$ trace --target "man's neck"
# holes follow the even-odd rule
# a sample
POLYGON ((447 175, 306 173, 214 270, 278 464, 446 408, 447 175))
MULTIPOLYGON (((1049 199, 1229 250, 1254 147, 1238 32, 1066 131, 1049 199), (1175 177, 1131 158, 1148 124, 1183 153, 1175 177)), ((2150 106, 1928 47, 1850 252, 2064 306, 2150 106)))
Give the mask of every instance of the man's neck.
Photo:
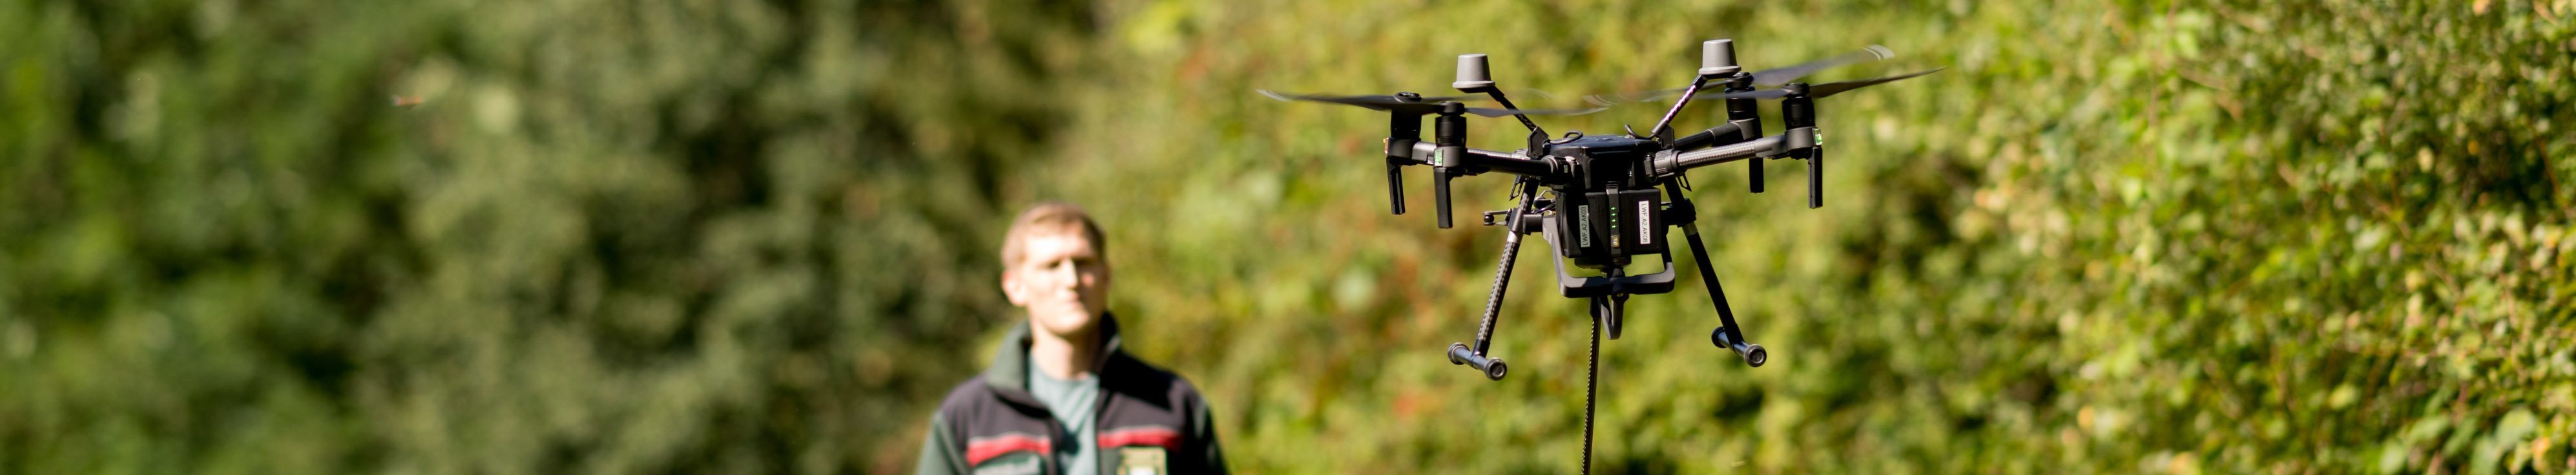
POLYGON ((1092 375, 1093 369, 1104 355, 1101 340, 1101 331, 1096 327, 1091 331, 1070 337, 1062 337, 1041 329, 1033 332, 1033 340, 1030 354, 1036 370, 1061 381, 1075 381, 1092 375))

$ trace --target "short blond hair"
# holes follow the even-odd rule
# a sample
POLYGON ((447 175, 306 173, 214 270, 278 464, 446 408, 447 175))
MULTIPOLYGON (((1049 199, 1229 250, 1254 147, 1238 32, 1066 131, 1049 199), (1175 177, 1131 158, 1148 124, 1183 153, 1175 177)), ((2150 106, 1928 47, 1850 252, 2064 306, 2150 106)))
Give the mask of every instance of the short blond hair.
POLYGON ((1000 253, 1005 269, 1019 265, 1026 255, 1023 244, 1033 236, 1067 232, 1078 227, 1083 237, 1087 239, 1101 259, 1106 260, 1106 247, 1101 229, 1086 211, 1076 205, 1060 202, 1044 202, 1029 208, 1016 218, 1006 233, 1000 253))

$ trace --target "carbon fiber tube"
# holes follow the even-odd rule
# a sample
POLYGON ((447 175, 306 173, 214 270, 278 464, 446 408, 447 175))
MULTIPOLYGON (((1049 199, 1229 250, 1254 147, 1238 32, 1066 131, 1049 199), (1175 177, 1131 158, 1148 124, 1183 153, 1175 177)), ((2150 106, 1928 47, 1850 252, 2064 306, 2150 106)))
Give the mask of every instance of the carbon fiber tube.
POLYGON ((1791 144, 1797 143, 1802 130, 1793 129, 1778 136, 1767 137, 1695 151, 1674 154, 1669 165, 1660 164, 1656 167, 1659 174, 1678 173, 1683 170, 1774 154, 1782 149, 1784 143, 1791 144))
POLYGON ((1675 140, 1672 147, 1675 150, 1693 150, 1712 145, 1721 138, 1732 139, 1738 134, 1739 128, 1735 123, 1730 122, 1675 140))
POLYGON ((1492 333, 1497 323, 1501 306, 1516 260, 1516 251, 1521 239, 1521 234, 1515 231, 1507 230, 1506 242, 1490 290, 1486 308, 1475 341, 1473 349, 1475 354, 1486 354, 1489 349, 1492 333))

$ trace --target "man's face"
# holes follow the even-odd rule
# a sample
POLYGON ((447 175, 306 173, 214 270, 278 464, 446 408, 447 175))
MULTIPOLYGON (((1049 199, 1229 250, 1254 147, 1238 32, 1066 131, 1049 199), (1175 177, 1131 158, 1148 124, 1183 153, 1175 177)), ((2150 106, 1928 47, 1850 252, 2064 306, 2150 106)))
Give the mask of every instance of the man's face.
POLYGON ((1110 283, 1110 268, 1091 242, 1078 231, 1033 234, 1022 241, 1023 260, 1008 267, 1003 274, 1003 286, 1009 302, 1028 311, 1034 328, 1061 337, 1073 337, 1092 331, 1098 318, 1106 309, 1106 296, 1110 283))

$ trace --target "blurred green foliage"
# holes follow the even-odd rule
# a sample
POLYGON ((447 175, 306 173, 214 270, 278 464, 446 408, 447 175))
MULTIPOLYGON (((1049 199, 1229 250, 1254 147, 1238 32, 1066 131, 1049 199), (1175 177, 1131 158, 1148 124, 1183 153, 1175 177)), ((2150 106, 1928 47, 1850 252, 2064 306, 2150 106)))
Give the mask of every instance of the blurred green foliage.
MULTIPOLYGON (((1383 118, 1362 110, 1269 101, 1251 90, 1445 93, 1454 54, 1490 53, 1504 87, 1572 94, 1675 87, 1687 81, 1699 39, 1731 37, 1754 69, 1885 43, 1900 56, 1813 77, 1824 82, 1947 65, 1947 72, 1819 101, 1835 149, 1826 209, 1805 210, 1800 166, 1774 164, 1770 194, 1748 195, 1738 167, 1695 171, 1696 194, 1736 311, 1775 359, 1754 370, 1705 343, 1715 319, 1698 284, 1632 301, 1625 339, 1605 342, 1597 465, 1609 472, 2220 473, 2576 471, 2576 236, 2576 85, 2576 1, 1778 2, 1048 2, 1009 0, 816 2, 34 0, 0 6, 0 260, 0 473, 904 472, 937 397, 975 371, 1013 314, 996 291, 995 241, 1011 213, 1042 198, 1082 202, 1105 221, 1131 348, 1206 387, 1235 467, 1248 472, 1558 472, 1577 465, 1586 324, 1577 303, 1546 292, 1544 251, 1526 248, 1496 343, 1515 374, 1495 383, 1445 363, 1439 350, 1471 336, 1500 237, 1489 230, 1433 228, 1418 178, 1412 215, 1387 216, 1375 153, 1383 118)), ((1542 125, 1601 133, 1650 124, 1659 107, 1631 106, 1542 125)), ((1502 178, 1462 179, 1460 212, 1504 206, 1502 178)), ((1479 119, 1475 147, 1515 149, 1514 122, 1479 119)), ((1702 106, 1682 123, 1711 123, 1723 113, 1702 106)))

